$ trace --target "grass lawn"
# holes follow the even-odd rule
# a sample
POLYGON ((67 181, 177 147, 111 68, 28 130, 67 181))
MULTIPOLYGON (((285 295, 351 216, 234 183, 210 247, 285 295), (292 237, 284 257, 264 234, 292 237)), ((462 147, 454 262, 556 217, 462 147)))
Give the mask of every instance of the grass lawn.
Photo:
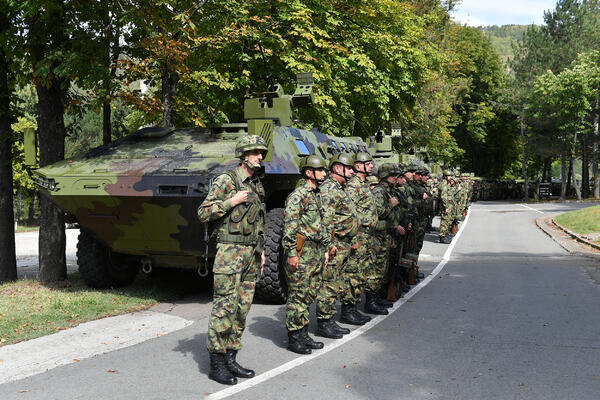
POLYGON ((132 285, 124 288, 100 290, 91 289, 86 286, 78 273, 70 274, 67 281, 50 284, 44 284, 37 280, 21 280, 0 285, 0 346, 14 343, 42 336, 92 320, 146 309, 156 303, 173 301, 199 290, 200 286, 206 286, 206 282, 201 282, 189 272, 165 272, 163 277, 151 278, 140 275, 132 285))
MULTIPOLYGON (((583 235, 600 234, 600 206, 593 206, 563 214, 555 218, 556 222, 572 231, 583 235)), ((600 242, 600 240, 596 241, 600 242)))

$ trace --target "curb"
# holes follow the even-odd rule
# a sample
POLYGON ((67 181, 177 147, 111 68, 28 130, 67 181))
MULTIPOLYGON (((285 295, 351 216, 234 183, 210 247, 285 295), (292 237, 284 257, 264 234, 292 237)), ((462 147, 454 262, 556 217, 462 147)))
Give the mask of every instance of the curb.
POLYGON ((551 220, 552 224, 573 238, 581 243, 585 244, 598 250, 600 250, 600 244, 595 243, 590 241, 579 235, 571 231, 565 227, 557 223, 554 219, 555 218, 551 218, 551 220))

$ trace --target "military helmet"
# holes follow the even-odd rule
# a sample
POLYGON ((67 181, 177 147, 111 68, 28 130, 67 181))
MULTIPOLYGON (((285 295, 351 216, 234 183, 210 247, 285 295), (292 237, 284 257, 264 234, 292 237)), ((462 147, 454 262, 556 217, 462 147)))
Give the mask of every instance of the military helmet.
POLYGON ((326 161, 324 159, 317 155, 313 154, 305 157, 301 160, 299 167, 300 171, 304 171, 305 168, 322 169, 320 168, 326 169, 327 167, 326 161))
POLYGON ((430 172, 430 168, 426 165, 428 164, 422 163, 420 171, 419 170, 420 175, 429 175, 431 171, 430 172))
POLYGON ((366 178, 368 179, 366 179, 370 186, 371 185, 375 185, 379 183, 379 179, 375 176, 373 175, 371 175, 366 178))
POLYGON ((345 166, 352 167, 353 167, 354 163, 354 156, 348 153, 338 153, 340 154, 335 154, 331 159, 329 165, 329 167, 330 171, 333 167, 333 165, 337 163, 345 166))
POLYGON ((411 162, 407 162, 402 165, 404 172, 404 173, 409 172, 414 172, 419 168, 413 163, 411 162))
POLYGON ((404 165, 401 163, 399 163, 394 165, 395 170, 395 174, 398 176, 403 176, 406 171, 404 165))
POLYGON ((377 173, 377 177, 381 180, 393 175, 395 176, 397 173, 397 169, 393 164, 389 163, 385 163, 380 166, 379 167, 377 173))
POLYGON ((452 171, 450 169, 446 169, 443 171, 443 175, 446 176, 450 176, 452 175, 452 171))
POLYGON ((360 162, 365 163, 371 161, 372 161, 372 156, 367 152, 358 152, 356 154, 354 162, 355 164, 360 162))
POLYGON ((259 136, 255 135, 247 135, 243 136, 237 141, 235 149, 235 156, 238 158, 242 157, 247 152, 255 150, 262 150, 265 154, 268 150, 267 146, 263 139, 259 136))

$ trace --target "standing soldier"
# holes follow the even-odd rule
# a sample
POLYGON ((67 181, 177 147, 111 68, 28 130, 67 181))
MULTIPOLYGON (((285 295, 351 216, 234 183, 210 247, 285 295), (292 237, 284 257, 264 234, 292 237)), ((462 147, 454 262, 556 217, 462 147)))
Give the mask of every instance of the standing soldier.
POLYGON ((378 297, 379 294, 388 272, 391 246, 393 241, 392 235, 390 231, 396 230, 398 225, 397 221, 394 217, 394 211, 399 205, 399 199, 395 196, 394 189, 396 182, 396 177, 398 170, 393 164, 385 163, 378 168, 378 177, 381 181, 373 189, 378 216, 378 222, 374 234, 375 248, 377 252, 374 267, 371 271, 371 275, 368 276, 365 291, 366 297, 365 312, 384 315, 388 313, 385 308, 393 306, 393 302, 378 297))
POLYGON ((256 174, 267 151, 267 146, 259 136, 249 135, 241 138, 236 144, 235 155, 242 160, 238 167, 219 176, 215 179, 206 198, 197 211, 199 219, 206 224, 213 221, 217 223, 217 251, 213 267, 214 279, 214 292, 213 305, 208 329, 207 348, 210 354, 210 367, 209 378, 223 384, 237 384, 237 377, 250 378, 255 375, 254 371, 241 367, 236 361, 237 352, 241 349, 241 337, 245 327, 246 318, 252 302, 258 274, 264 263, 264 228, 265 220, 264 189, 256 174))
POLYGON ((288 299, 286 309, 286 325, 289 340, 287 349, 298 354, 310 354, 312 349, 318 349, 323 348, 324 344, 313 340, 308 334, 309 314, 309 307, 315 299, 322 283, 322 271, 328 267, 329 251, 333 253, 336 249, 330 249, 331 241, 331 233, 324 224, 323 217, 323 212, 319 190, 319 186, 324 182, 327 174, 325 161, 317 155, 309 155, 303 159, 300 165, 300 170, 304 179, 287 198, 284 214, 282 244, 287 260, 286 271, 288 283, 288 299))
POLYGON ((363 325, 372 318, 357 311, 357 305, 360 301, 366 277, 369 273, 369 269, 373 267, 374 257, 372 236, 377 222, 377 213, 372 192, 366 179, 371 173, 374 166, 371 155, 366 152, 357 152, 354 164, 355 175, 346 183, 346 191, 355 204, 360 225, 356 240, 358 244, 356 253, 352 254, 346 268, 346 289, 342 299, 342 310, 341 321, 353 325, 363 325))
POLYGON ((451 240, 449 235, 449 231, 454 218, 454 205, 455 201, 454 196, 454 181, 450 170, 444 170, 443 174, 445 179, 440 188, 440 210, 441 216, 439 236, 439 242, 442 243, 449 244, 451 240))
MULTIPOLYGON (((429 179, 429 174, 430 172, 426 164, 422 164, 416 175, 418 180, 416 182, 423 192, 422 203, 422 215, 419 224, 416 247, 415 252, 418 256, 423 246, 425 236, 427 229, 434 214, 434 197, 427 184, 429 179)), ((417 279, 424 279, 424 274, 418 271, 418 265, 417 268, 417 279)))
POLYGON ((344 190, 346 183, 354 174, 353 168, 354 160, 352 155, 345 153, 333 155, 330 164, 330 174, 320 187, 320 191, 323 209, 323 220, 328 232, 332 232, 332 243, 335 255, 331 258, 327 267, 323 272, 323 282, 317 296, 317 305, 316 310, 318 322, 318 329, 316 334, 323 337, 339 339, 344 334, 350 333, 349 329, 343 328, 335 323, 334 319, 336 312, 336 300, 341 297, 344 286, 344 269, 352 251, 356 251, 357 245, 354 241, 355 237, 358 232, 358 218, 355 205, 344 190))

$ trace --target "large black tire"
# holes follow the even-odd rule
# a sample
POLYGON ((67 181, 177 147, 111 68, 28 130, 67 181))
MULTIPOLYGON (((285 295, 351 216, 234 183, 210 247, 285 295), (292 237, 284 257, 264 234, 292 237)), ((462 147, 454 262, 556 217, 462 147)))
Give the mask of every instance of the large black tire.
POLYGON ((77 258, 78 270, 87 285, 93 288, 99 289, 126 286, 133 282, 137 274, 139 267, 125 256, 111 252, 109 248, 98 240, 88 231, 81 229, 78 240, 77 249, 77 258))
POLYGON ((281 242, 283 227, 283 220, 284 208, 274 208, 267 213, 265 229, 265 264, 263 269, 263 273, 256 285, 256 295, 261 299, 267 302, 277 304, 282 304, 286 302, 287 298, 287 282, 283 264, 285 260, 281 242))

